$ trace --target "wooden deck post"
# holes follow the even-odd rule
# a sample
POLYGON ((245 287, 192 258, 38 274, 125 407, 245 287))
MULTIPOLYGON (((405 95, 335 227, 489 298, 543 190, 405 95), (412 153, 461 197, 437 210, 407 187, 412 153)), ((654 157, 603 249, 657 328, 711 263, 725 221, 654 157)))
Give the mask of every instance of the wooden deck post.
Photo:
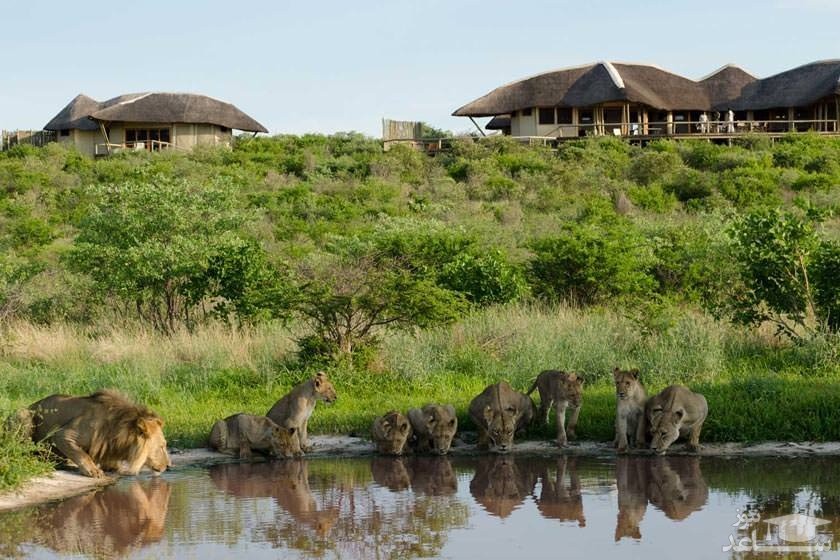
POLYGON ((666 129, 667 135, 671 136, 672 135, 674 134, 673 115, 673 111, 668 111, 667 114, 666 120, 667 124, 666 129))

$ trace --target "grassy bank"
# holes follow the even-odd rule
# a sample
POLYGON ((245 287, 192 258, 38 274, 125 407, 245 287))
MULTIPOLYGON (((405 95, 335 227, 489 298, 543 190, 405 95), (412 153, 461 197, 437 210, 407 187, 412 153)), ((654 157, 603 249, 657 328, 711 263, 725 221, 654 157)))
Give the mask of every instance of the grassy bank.
MULTIPOLYGON (((705 394, 712 410, 702 438, 708 441, 807 440, 840 440, 840 370, 837 344, 827 340, 798 346, 782 344, 771 337, 734 328, 693 311, 672 311, 658 318, 656 329, 643 328, 638 319, 609 312, 513 305, 487 309, 452 325, 406 334, 389 334, 366 368, 337 367, 329 371, 340 397, 333 406, 319 405, 311 421, 313 433, 366 433, 374 416, 391 408, 404 409, 431 401, 451 402, 457 407, 463 428, 472 428, 465 412, 470 399, 488 384, 504 378, 523 391, 540 370, 551 367, 579 371, 588 378, 578 434, 584 439, 610 440, 615 406, 610 370, 615 366, 640 368, 649 392, 673 383, 684 383, 705 394)), ((176 447, 201 446, 214 420, 238 411, 264 413, 276 399, 314 371, 297 368, 292 331, 275 325, 234 331, 215 325, 169 338, 143 330, 109 329, 103 332, 66 326, 40 327, 20 322, 5 329, 0 364, 0 409, 10 411, 55 392, 85 394, 101 387, 116 387, 155 409, 164 417, 169 441, 176 447)), ((534 428, 534 437, 553 437, 553 429, 534 428)))

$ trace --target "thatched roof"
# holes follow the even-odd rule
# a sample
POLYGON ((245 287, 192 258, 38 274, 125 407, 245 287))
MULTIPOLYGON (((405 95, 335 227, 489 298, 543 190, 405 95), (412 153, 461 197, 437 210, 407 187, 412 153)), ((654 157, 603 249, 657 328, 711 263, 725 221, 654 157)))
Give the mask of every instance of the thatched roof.
POLYGON ((626 101, 642 103, 661 109, 692 109, 701 110, 709 108, 710 102, 707 91, 696 82, 654 66, 634 64, 599 62, 593 64, 547 72, 502 86, 455 111, 454 116, 493 116, 531 107, 548 107, 555 106, 582 107, 610 101, 626 101))
POLYGON ((93 99, 83 94, 79 94, 72 100, 50 121, 44 126, 44 130, 80 129, 78 130, 94 130, 98 129, 98 124, 89 118, 91 114, 99 109, 100 103, 93 99))
POLYGON ((698 81, 706 88, 713 109, 726 109, 731 104, 733 100, 741 96, 744 87, 758 80, 759 79, 750 74, 736 65, 728 64, 715 71, 698 81))
POLYGON ((825 97, 833 95, 840 95, 840 60, 836 59, 810 63, 755 82, 744 87, 742 96, 731 103, 734 110, 758 110, 779 107, 790 107, 805 106, 825 97))
POLYGON ((181 93, 137 93, 122 95, 103 102, 98 102, 81 94, 75 98, 55 117, 44 127, 48 130, 75 129, 92 130, 99 128, 96 121, 115 122, 180 123, 211 124, 251 132, 268 132, 262 125, 233 105, 204 95, 181 93))
POLYGON ((760 80, 737 66, 727 65, 698 81, 691 80, 651 65, 602 62, 548 72, 513 82, 500 87, 456 110, 452 115, 477 117, 501 115, 532 107, 583 107, 611 101, 625 101, 644 104, 656 109, 669 110, 757 109, 808 105, 828 95, 840 94, 840 59, 809 64, 772 77, 760 80))

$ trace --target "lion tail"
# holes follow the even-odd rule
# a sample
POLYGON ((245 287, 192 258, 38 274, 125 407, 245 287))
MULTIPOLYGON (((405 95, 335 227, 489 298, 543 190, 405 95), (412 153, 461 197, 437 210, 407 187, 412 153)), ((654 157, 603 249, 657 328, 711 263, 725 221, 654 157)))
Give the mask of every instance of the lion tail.
POLYGON ((536 377, 534 381, 530 388, 526 393, 527 396, 529 396, 536 390, 538 386, 539 376, 536 377))

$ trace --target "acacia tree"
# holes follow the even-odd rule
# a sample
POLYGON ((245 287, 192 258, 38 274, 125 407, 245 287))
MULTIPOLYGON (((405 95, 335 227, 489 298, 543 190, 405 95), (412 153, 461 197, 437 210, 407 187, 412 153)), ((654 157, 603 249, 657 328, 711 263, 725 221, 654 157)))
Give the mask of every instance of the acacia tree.
POLYGON ((776 325, 778 334, 783 334, 792 338, 799 338, 802 333, 812 333, 818 328, 813 289, 808 275, 814 254, 820 243, 812 224, 792 213, 776 209, 754 211, 739 218, 731 229, 741 274, 746 290, 734 295, 735 319, 748 324, 759 324, 766 321, 776 325))
POLYGON ((246 316, 253 303, 251 296, 269 287, 276 280, 266 271, 267 265, 259 247, 241 234, 240 229, 246 217, 236 206, 232 188, 224 182, 202 185, 162 176, 155 176, 118 185, 91 188, 92 204, 79 227, 80 231, 67 258, 70 267, 93 278, 97 285, 125 311, 133 311, 138 317, 164 332, 171 332, 181 325, 191 328, 197 321, 219 311, 246 316))
POLYGON ((377 334, 384 328, 422 327, 454 319, 466 306, 460 295, 437 285, 433 280, 413 274, 400 259, 373 252, 359 254, 350 252, 341 254, 325 254, 299 267, 299 272, 302 280, 299 310, 310 325, 316 337, 338 354, 351 355, 358 346, 373 343, 377 334))

